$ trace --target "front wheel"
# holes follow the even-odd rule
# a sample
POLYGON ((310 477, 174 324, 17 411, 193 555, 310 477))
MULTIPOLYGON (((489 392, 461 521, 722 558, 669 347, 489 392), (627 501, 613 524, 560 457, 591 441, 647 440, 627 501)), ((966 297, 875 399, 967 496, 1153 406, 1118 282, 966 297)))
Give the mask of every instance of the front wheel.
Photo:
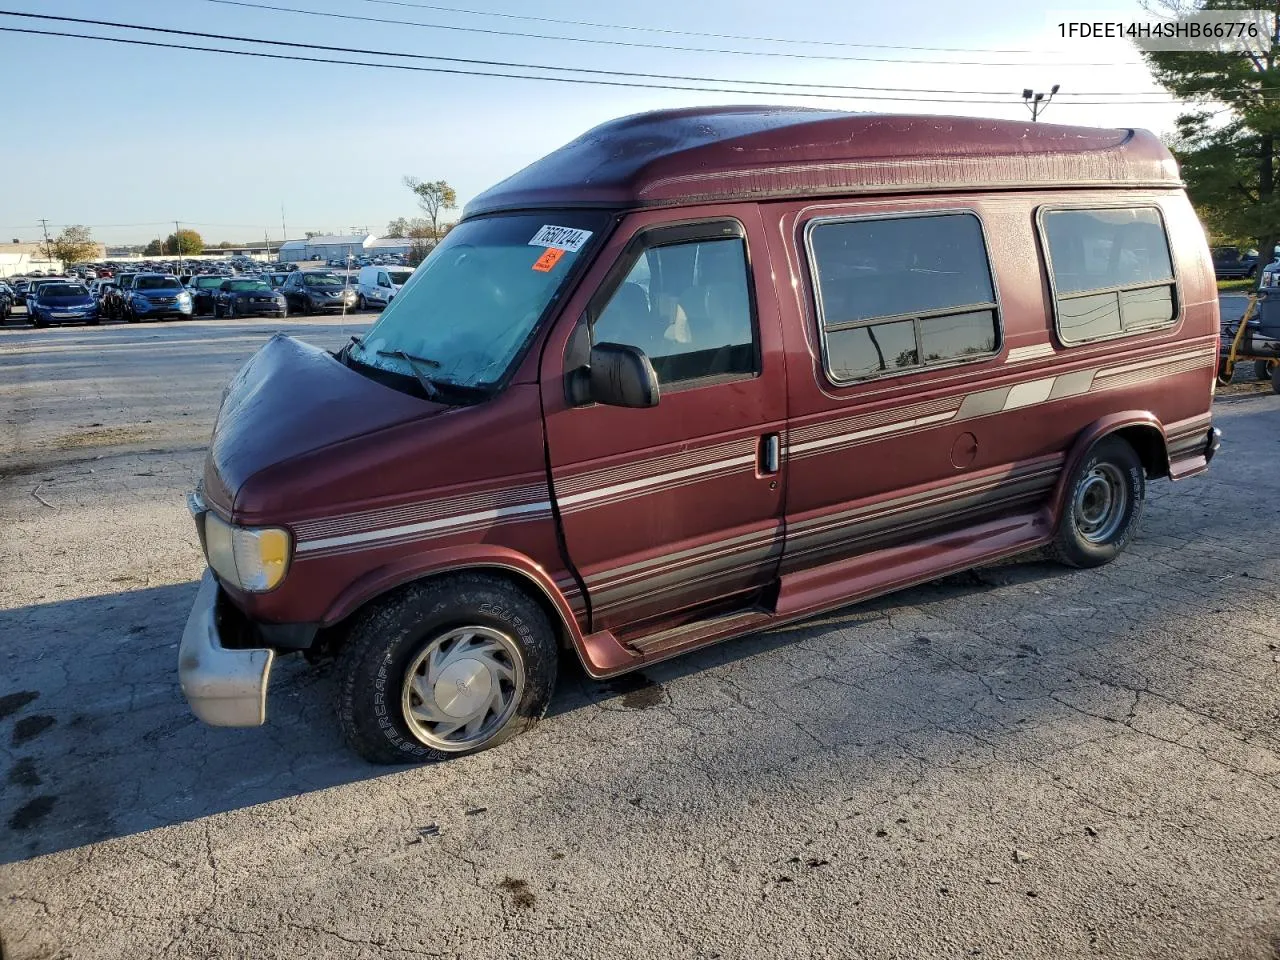
POLYGON ((338 721, 349 744, 366 759, 380 764, 436 761, 493 747, 530 728, 545 714, 554 687, 558 652, 555 632, 539 604, 505 580, 478 573, 461 573, 407 586, 372 604, 354 624, 339 662, 338 721))
POLYGON ((1257 380, 1266 382, 1271 380, 1273 372, 1280 363, 1280 361, 1272 360, 1255 360, 1255 376, 1257 380))
POLYGON ((1083 568, 1101 566, 1118 556, 1135 534, 1145 500, 1145 470, 1134 448, 1121 437, 1109 436, 1097 442, 1073 472, 1066 486, 1066 498, 1052 550, 1057 559, 1068 565, 1083 568))

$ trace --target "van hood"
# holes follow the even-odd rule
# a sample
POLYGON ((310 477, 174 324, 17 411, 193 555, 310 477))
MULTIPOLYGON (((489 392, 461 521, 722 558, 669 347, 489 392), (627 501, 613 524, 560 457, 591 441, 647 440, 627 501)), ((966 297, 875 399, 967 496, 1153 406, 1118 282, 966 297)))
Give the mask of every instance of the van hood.
POLYGON ((438 414, 451 408, 390 389, 350 369, 328 352, 278 333, 253 356, 231 381, 218 414, 203 475, 206 501, 230 515, 237 495, 248 479, 261 471, 334 444, 406 422, 438 414))

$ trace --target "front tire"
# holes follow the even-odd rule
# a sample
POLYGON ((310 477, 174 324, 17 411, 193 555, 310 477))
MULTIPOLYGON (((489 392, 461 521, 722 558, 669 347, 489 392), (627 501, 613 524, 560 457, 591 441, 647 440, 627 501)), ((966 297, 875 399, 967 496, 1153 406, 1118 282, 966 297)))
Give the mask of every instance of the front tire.
POLYGON ((1115 559, 1136 533, 1145 500, 1145 469, 1133 447, 1121 437, 1109 436, 1098 441, 1074 470, 1068 482, 1059 527, 1051 547, 1056 559, 1070 566, 1084 568, 1101 566, 1115 559))
POLYGON ((1256 379, 1263 382, 1272 380, 1272 374, 1280 362, 1273 360, 1255 360, 1254 366, 1256 379))
POLYGON ((555 631, 539 604, 503 579, 479 573, 461 573, 403 587, 371 605, 355 620, 339 662, 338 719, 346 740, 363 758, 379 764, 437 761, 490 748, 531 728, 545 713, 555 684, 558 650, 555 631))

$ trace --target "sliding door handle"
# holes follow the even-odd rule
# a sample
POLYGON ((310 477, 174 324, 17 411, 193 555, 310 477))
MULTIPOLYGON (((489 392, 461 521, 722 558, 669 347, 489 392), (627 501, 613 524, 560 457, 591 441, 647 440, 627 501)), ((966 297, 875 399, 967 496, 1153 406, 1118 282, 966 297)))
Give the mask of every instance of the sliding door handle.
POLYGON ((770 433, 761 437, 759 452, 759 468, 761 473, 766 474, 778 473, 780 460, 780 439, 778 433, 770 433))

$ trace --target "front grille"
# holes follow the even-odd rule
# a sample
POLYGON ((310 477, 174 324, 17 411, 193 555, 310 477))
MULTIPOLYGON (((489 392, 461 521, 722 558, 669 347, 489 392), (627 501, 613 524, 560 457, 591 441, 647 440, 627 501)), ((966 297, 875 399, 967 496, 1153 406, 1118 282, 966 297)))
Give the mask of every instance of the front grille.
POLYGON ((151 304, 157 306, 169 306, 177 303, 177 296, 155 296, 148 298, 151 304))

